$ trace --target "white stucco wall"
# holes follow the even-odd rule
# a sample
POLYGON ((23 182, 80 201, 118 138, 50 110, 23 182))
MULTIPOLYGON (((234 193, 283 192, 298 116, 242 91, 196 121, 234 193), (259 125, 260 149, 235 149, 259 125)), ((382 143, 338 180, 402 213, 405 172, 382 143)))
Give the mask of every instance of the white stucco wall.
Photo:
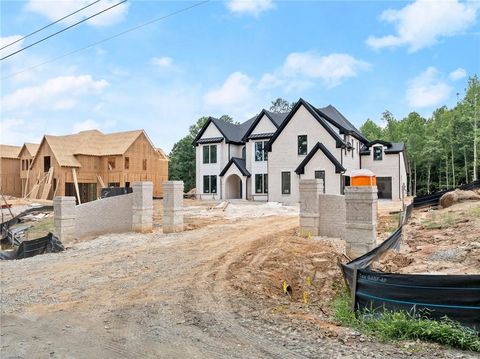
POLYGON ((350 150, 342 149, 343 161, 343 165, 347 170, 345 175, 349 177, 352 171, 360 168, 360 164, 358 147, 359 147, 358 143, 359 141, 352 136, 345 136, 345 141, 352 144, 354 148, 350 150))
POLYGON ((247 187, 247 177, 243 175, 235 164, 233 163, 229 168, 225 174, 224 176, 220 177, 222 184, 222 199, 226 199, 230 198, 231 190, 228 185, 228 178, 232 175, 236 175, 241 179, 242 183, 242 199, 246 199, 247 187))
MULTIPOLYGON (((364 155, 361 160, 362 168, 369 169, 378 177, 392 177, 392 199, 397 200, 401 199, 401 194, 400 190, 403 183, 406 186, 407 177, 404 164, 403 153, 395 154, 385 154, 383 151, 382 160, 376 161, 373 160, 373 147, 378 146, 376 145, 370 148, 370 155, 364 155)), ((383 146, 381 147, 384 149, 387 147, 383 146)))
MULTIPOLYGON (((267 161, 255 161, 255 142, 264 141, 268 141, 268 139, 256 140, 251 140, 247 141, 246 146, 246 166, 251 175, 248 181, 248 199, 256 200, 261 201, 268 201, 268 194, 259 194, 255 193, 255 174, 268 174, 268 168, 267 161)), ((252 134, 274 133, 277 129, 276 127, 268 117, 264 115, 259 122, 255 128, 253 129, 252 134)))
POLYGON ((336 148, 335 140, 315 118, 302 106, 301 106, 291 119, 273 144, 271 153, 269 152, 268 170, 269 176, 269 200, 290 204, 298 203, 299 199, 299 177, 294 171, 305 157, 297 155, 297 135, 307 135, 307 153, 311 151, 312 147, 318 142, 323 143, 332 154, 340 161, 340 149, 336 148), (281 172, 286 171, 291 172, 291 194, 285 196, 281 192, 281 172))
POLYGON ((265 115, 263 115, 261 119, 257 125, 255 127, 252 132, 252 134, 271 133, 275 132, 277 128, 276 127, 269 118, 265 115))
POLYGON ((315 171, 324 170, 325 172, 325 194, 329 194, 336 195, 340 194, 340 174, 335 173, 335 167, 333 163, 329 160, 321 150, 318 150, 313 158, 309 162, 305 167, 305 173, 302 175, 300 175, 300 179, 314 179, 315 171))

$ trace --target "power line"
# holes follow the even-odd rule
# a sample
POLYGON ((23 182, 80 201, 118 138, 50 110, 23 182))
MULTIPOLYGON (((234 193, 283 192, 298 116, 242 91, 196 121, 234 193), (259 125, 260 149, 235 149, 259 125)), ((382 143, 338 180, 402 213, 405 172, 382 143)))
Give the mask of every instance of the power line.
POLYGON ((82 51, 105 42, 123 35, 156 22, 160 21, 191 9, 205 4, 212 0, 204 0, 193 5, 180 9, 176 11, 155 19, 149 21, 136 26, 111 36, 90 44, 86 46, 72 51, 38 64, 24 69, 1 78, 3 80, 12 77, 16 76, 22 73, 39 67, 49 63, 57 61, 63 58, 82 51))
POLYGON ((101 11, 90 16, 78 22, 67 27, 52 34, 33 43, 14 52, 1 58, 0 57, 0 61, 2 61, 10 57, 31 47, 46 40, 63 32, 88 20, 101 14, 126 2, 128 0, 122 0, 122 1, 101 11))
POLYGON ((2 50, 12 45, 29 37, 53 25, 77 13, 101 1, 102 0, 97 0, 85 6, 53 22, 49 24, 18 39, 0 48, 0 50, 2 50))

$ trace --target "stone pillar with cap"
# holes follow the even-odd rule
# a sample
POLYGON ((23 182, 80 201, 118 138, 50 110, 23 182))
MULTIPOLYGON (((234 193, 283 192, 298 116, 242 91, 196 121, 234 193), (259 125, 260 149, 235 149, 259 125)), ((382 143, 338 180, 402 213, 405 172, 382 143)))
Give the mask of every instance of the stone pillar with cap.
POLYGON ((376 245, 376 236, 377 218, 378 202, 376 182, 376 178, 372 171, 363 169, 361 170, 353 171, 351 175, 351 186, 345 188, 346 220, 346 231, 345 235, 347 255, 353 259, 358 257, 373 249, 376 245))
POLYGON ((317 236, 320 235, 319 230, 320 213, 319 212, 319 196, 323 191, 323 181, 320 179, 301 179, 299 184, 300 200, 300 231, 304 234, 309 234, 313 236, 317 236))
POLYGON ((163 211, 162 228, 164 233, 182 232, 184 229, 183 195, 184 193, 184 185, 183 181, 167 181, 163 183, 163 211))

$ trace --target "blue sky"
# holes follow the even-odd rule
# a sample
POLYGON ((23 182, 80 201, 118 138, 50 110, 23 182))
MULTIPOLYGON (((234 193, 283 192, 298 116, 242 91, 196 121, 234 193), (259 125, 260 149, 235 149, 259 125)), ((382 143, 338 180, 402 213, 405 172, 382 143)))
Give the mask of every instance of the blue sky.
MULTIPOLYGON (((386 108, 399 118, 414 110, 428 117, 437 106, 454 104, 457 92, 463 93, 469 75, 480 74, 480 2, 451 1, 384 2, 380 1, 310 1, 234 0, 210 2, 62 59, 30 69, 39 64, 113 35, 139 24, 196 3, 185 1, 131 1, 1 62, 1 143, 20 144, 26 141, 39 142, 43 134, 65 134, 93 128, 108 132, 144 128, 156 145, 170 151, 173 145, 200 116, 229 114, 242 123, 280 96, 292 102, 300 97, 320 107, 333 104, 358 127, 369 117, 378 122, 386 108)), ((89 0, 63 1, 1 1, 1 39, 2 46, 93 1, 89 0)), ((102 0, 78 16, 53 26, 47 30, 0 51, 3 56, 88 15, 116 3, 112 0, 102 0)))

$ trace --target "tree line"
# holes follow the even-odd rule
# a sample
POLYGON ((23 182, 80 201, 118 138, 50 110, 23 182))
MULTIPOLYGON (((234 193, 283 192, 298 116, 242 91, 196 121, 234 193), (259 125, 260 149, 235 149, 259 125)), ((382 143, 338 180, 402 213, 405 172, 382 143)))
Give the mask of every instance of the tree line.
POLYGON ((453 108, 441 107, 436 109, 430 117, 424 118, 416 112, 412 112, 402 119, 396 119, 389 111, 385 111, 382 116, 383 128, 369 118, 360 128, 360 130, 369 140, 378 139, 394 142, 404 142, 410 167, 409 188, 412 195, 428 194, 440 190, 454 188, 460 185, 478 179, 478 154, 480 91, 480 83, 477 76, 469 77, 467 88, 461 98, 457 93, 457 102, 453 108))
MULTIPOLYGON (((479 164, 478 157, 478 150, 480 118, 480 82, 476 75, 469 78, 467 86, 463 95, 457 94, 457 102, 453 108, 441 107, 435 110, 430 117, 423 117, 416 112, 412 112, 402 119, 396 119, 390 111, 385 111, 382 116, 382 126, 377 125, 373 120, 367 119, 359 129, 370 141, 378 139, 393 142, 404 142, 410 168, 409 183, 409 190, 412 195, 428 194, 438 190, 449 189, 468 182, 478 179, 479 164)), ((189 133, 175 144, 170 154, 169 175, 170 180, 184 180, 186 192, 195 187, 195 148, 193 141, 209 117, 202 117, 189 128, 189 133)), ((271 102, 270 110, 274 112, 288 112, 295 104, 279 98, 271 102)), ((219 119, 231 123, 237 123, 229 115, 224 115, 219 119)))

